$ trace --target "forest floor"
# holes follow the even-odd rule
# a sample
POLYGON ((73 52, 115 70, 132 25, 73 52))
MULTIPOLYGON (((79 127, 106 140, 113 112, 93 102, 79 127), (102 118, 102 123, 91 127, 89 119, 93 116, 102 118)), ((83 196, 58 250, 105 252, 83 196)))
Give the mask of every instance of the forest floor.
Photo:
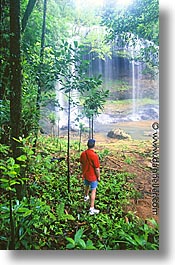
POLYGON ((140 198, 133 200, 131 204, 127 210, 131 210, 138 216, 143 219, 154 218, 159 223, 159 214, 155 214, 152 208, 152 162, 151 164, 152 156, 152 142, 149 140, 119 140, 108 138, 97 133, 95 136, 96 142, 97 140, 96 150, 109 149, 110 153, 106 156, 105 161, 101 166, 107 168, 106 167, 117 171, 118 172, 128 172, 134 175, 133 181, 135 187, 140 194, 140 198))
MULTIPOLYGON (((139 195, 138 198, 132 200, 130 205, 126 210, 127 212, 130 211, 134 212, 135 215, 145 220, 147 219, 154 218, 159 224, 159 209, 156 215, 152 208, 153 201, 152 198, 152 162, 151 164, 152 156, 152 143, 151 139, 147 140, 120 140, 109 138, 101 133, 95 133, 94 137, 96 141, 96 145, 95 149, 98 151, 103 151, 108 150, 107 154, 103 160, 101 164, 101 168, 109 169, 116 172, 120 173, 127 172, 135 177, 131 180, 133 183, 135 188, 138 192, 139 195)), ((86 138, 84 138, 82 142, 86 144, 86 138)))

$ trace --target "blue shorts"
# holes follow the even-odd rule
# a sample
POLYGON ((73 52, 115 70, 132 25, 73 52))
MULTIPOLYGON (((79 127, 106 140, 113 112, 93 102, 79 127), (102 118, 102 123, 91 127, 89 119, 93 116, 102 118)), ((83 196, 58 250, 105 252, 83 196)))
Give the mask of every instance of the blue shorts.
POLYGON ((91 191, 92 190, 97 188, 98 182, 99 181, 89 181, 85 179, 84 182, 84 183, 86 186, 90 186, 91 191))

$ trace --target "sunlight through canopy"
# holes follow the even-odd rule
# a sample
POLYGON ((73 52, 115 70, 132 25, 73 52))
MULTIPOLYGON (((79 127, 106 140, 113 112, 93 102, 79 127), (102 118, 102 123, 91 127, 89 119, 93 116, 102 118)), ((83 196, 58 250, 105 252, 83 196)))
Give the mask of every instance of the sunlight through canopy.
POLYGON ((86 2, 86 6, 95 7, 101 7, 107 4, 111 4, 110 3, 114 5, 124 7, 129 5, 134 1, 132 0, 114 0, 116 1, 112 0, 113 1, 107 0, 85 0, 87 1, 81 0, 75 0, 75 1, 77 8, 82 8, 82 7, 86 2))

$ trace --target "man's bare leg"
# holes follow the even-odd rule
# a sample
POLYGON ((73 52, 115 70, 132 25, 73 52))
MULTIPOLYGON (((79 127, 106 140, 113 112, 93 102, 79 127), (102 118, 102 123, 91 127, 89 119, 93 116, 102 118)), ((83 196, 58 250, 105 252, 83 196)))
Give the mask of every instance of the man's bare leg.
POLYGON ((89 186, 85 186, 85 196, 88 196, 89 194, 89 186))
POLYGON ((96 189, 93 189, 91 192, 90 206, 92 208, 94 208, 95 201, 96 193, 96 189))

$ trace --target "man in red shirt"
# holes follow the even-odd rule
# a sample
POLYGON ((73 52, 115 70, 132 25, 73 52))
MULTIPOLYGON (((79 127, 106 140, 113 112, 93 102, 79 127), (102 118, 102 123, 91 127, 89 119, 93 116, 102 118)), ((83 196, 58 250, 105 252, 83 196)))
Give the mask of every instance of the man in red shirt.
POLYGON ((89 192, 91 189, 90 204, 90 208, 89 212, 91 215, 99 213, 99 210, 95 209, 94 206, 96 194, 96 190, 98 183, 100 180, 100 166, 99 159, 98 155, 94 152, 95 140, 93 139, 89 139, 87 143, 88 149, 82 152, 80 157, 80 161, 82 168, 82 173, 84 181, 85 187, 85 194, 84 201, 90 200, 89 199, 89 192))

